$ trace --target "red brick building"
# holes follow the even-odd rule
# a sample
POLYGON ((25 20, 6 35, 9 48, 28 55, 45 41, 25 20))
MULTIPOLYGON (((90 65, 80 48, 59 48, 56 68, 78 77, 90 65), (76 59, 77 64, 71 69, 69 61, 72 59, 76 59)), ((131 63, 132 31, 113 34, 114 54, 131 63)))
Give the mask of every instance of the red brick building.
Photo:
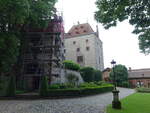
POLYGON ((141 86, 150 88, 150 68, 146 68, 148 69, 135 69, 133 70, 129 69, 129 76, 128 79, 129 77, 129 82, 132 87, 140 87, 141 86))

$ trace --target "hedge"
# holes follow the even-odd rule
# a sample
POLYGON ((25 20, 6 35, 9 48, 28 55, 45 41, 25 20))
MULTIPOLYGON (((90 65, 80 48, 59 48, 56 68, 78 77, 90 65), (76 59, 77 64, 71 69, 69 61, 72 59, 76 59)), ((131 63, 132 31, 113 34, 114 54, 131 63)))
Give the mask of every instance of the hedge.
POLYGON ((150 88, 149 88, 139 87, 141 88, 136 88, 137 93, 138 92, 145 93, 150 93, 150 88))
POLYGON ((91 95, 98 94, 111 91, 113 90, 113 85, 107 85, 109 86, 105 86, 91 87, 87 87, 75 88, 61 89, 49 89, 48 92, 48 96, 55 97, 65 97, 63 96, 71 97, 82 96, 91 95))
POLYGON ((66 69, 74 70, 75 71, 79 71, 80 67, 80 65, 70 60, 67 60, 63 61, 63 63, 66 69))

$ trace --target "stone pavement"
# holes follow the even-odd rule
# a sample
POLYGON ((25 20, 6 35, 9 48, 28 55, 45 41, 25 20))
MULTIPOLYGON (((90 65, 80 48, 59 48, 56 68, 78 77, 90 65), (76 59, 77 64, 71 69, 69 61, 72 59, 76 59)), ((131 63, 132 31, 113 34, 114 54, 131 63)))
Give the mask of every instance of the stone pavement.
MULTIPOLYGON (((112 102, 112 93, 110 92, 111 93, 107 93, 91 96, 78 98, 68 99, 57 99, 39 100, 8 100, 0 101, 0 113, 104 113, 104 110, 106 106, 112 102)), ((134 91, 133 89, 119 88, 120 92, 120 98, 122 98, 134 93, 134 91)))

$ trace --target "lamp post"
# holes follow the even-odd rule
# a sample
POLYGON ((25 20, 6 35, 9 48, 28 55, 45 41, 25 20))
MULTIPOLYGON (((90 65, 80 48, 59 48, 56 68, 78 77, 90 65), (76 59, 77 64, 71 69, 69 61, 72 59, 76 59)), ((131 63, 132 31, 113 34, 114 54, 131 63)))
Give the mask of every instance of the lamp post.
POLYGON ((112 60, 111 62, 113 75, 113 78, 114 90, 118 90, 116 88, 116 77, 114 69, 116 62, 117 61, 112 60))
POLYGON ((112 108, 117 109, 121 109, 121 102, 119 100, 119 90, 117 90, 116 85, 116 76, 114 68, 116 63, 117 62, 113 60, 111 61, 112 67, 113 77, 113 81, 114 87, 113 92, 112 90, 113 95, 112 108))

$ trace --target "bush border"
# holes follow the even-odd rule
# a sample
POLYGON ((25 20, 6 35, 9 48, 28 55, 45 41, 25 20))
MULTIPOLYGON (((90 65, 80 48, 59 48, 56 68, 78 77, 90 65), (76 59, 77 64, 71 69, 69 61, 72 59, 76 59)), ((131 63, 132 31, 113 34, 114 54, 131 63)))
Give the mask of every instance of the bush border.
POLYGON ((99 94, 112 91, 113 90, 113 86, 101 86, 97 87, 91 87, 77 88, 63 89, 52 89, 50 90, 49 88, 48 92, 48 96, 51 97, 76 97, 85 96, 99 94))

